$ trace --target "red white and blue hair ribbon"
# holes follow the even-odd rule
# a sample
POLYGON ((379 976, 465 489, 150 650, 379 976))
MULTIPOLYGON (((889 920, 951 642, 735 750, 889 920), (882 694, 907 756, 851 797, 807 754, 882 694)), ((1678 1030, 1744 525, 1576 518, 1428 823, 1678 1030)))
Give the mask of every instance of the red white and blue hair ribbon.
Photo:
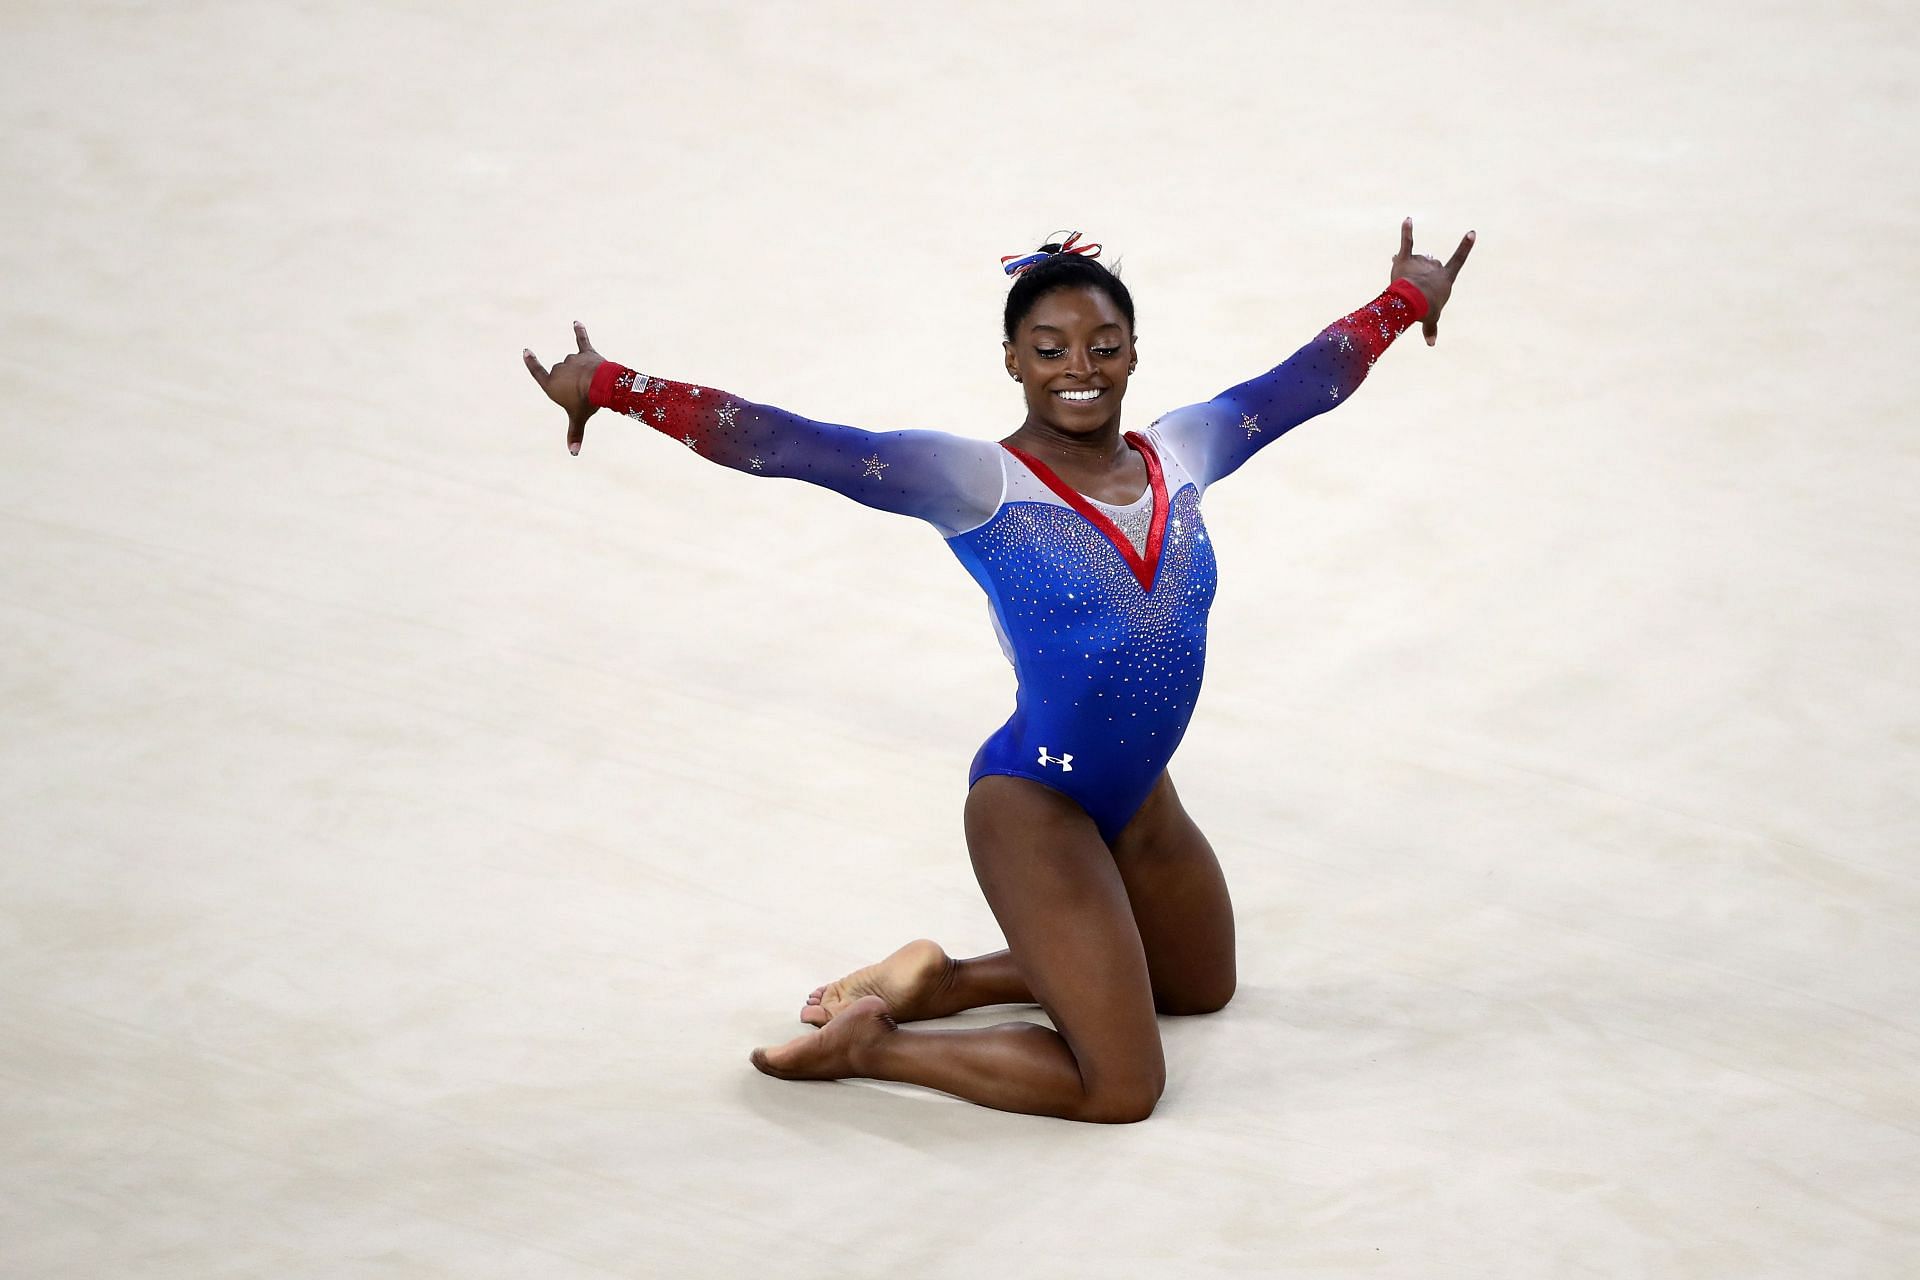
MULTIPOLYGON (((1050 250, 1046 249, 1023 255, 1007 255, 1002 257, 1003 269, 1008 276, 1016 277, 1056 253, 1068 253, 1097 258, 1102 247, 1099 243, 1079 244, 1080 232, 1074 231, 1067 235, 1063 241, 1056 241, 1060 247, 1050 250)), ((1056 238, 1062 233, 1055 232, 1056 238)))

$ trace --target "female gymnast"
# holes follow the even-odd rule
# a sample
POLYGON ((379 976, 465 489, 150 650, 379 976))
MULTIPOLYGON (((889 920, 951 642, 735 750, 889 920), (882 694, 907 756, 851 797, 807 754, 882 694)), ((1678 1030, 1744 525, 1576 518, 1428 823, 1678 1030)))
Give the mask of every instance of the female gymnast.
POLYGON ((1394 338, 1418 320, 1431 347, 1438 318, 1475 239, 1469 231, 1446 264, 1412 252, 1412 218, 1405 219, 1386 290, 1332 324, 1273 370, 1159 418, 1143 431, 1121 431, 1121 407, 1137 358, 1130 292, 1074 234, 1002 263, 1014 280, 1004 310, 1004 368, 1024 388, 1025 422, 999 443, 926 430, 875 432, 814 421, 719 390, 643 374, 599 356, 577 322, 577 349, 548 371, 528 349, 523 358, 536 383, 567 413, 569 451, 579 453, 587 419, 600 407, 627 414, 709 460, 757 476, 798 478, 933 525, 988 596, 996 634, 1017 675, 1016 710, 972 760, 963 830, 978 881, 1005 936, 1006 950, 957 960, 926 938, 812 993, 799 1016, 819 1029, 750 1055, 758 1070, 783 1079, 872 1078, 925 1085, 996 1109, 1112 1124, 1146 1119, 1162 1094, 1166 1075, 1156 1016, 1219 1010, 1236 989, 1234 922, 1227 888, 1211 845, 1184 809, 1165 768, 1189 722, 1199 691, 1216 564, 1200 511, 1203 493, 1289 429, 1347 400, 1394 338), (1018 1020, 973 1030, 902 1026, 1005 1002, 1039 1004, 1056 1029, 1018 1020))

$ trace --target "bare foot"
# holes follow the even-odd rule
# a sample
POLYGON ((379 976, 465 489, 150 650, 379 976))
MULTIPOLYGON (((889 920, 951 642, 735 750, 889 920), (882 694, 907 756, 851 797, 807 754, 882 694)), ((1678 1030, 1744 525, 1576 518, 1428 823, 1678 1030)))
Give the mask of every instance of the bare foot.
POLYGON ((815 989, 801 1010, 800 1021, 822 1027, 862 997, 880 995, 894 1020, 904 1022, 935 1016, 934 998, 951 982, 954 962, 937 943, 927 939, 918 939, 903 946, 883 960, 815 989))
POLYGON ((892 1033, 895 1027, 884 1000, 877 996, 866 996, 846 1004, 832 1021, 817 1032, 804 1033, 780 1046, 755 1048, 749 1059, 760 1072, 785 1080, 834 1079, 864 1076, 864 1055, 879 1039, 892 1033))

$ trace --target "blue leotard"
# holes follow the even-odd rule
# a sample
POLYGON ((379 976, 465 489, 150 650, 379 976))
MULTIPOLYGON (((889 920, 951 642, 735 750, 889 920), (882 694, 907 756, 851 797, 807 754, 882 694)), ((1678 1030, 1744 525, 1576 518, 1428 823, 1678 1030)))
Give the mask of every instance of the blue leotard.
POLYGON ((998 637, 1016 673, 1016 710, 976 753, 968 779, 1005 774, 1035 780, 1076 800, 1111 843, 1148 796, 1184 734, 1201 688, 1208 617, 1217 571, 1200 504, 1205 490, 1286 431, 1347 399, 1394 338, 1427 313, 1427 300, 1410 281, 1398 280, 1366 305, 1335 322, 1274 369, 1205 401, 1172 411, 1124 439, 1145 461, 1154 511, 1143 549, 1137 551, 1110 519, 1037 460, 1012 447, 936 431, 875 432, 815 421, 706 387, 651 377, 609 361, 596 370, 589 399, 667 434, 708 459, 751 474, 801 479, 838 491, 866 505, 928 520, 985 591, 998 637))

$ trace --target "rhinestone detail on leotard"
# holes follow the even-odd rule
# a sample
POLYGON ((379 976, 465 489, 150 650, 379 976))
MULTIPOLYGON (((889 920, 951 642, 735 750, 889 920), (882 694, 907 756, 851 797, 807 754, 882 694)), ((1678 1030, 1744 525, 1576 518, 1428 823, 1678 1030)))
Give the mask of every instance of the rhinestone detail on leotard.
POLYGON ((1087 494, 1087 501, 1108 516, 1128 539, 1137 553, 1144 555, 1153 515, 1152 488, 1150 484, 1140 498, 1125 506, 1106 503, 1087 494))
POLYGON ((1018 664, 1023 698, 1078 706, 1113 727, 1116 744, 1126 746, 1133 732, 1171 752, 1193 710, 1204 664, 1206 619, 1215 588, 1214 558, 1200 517, 1197 489, 1187 484, 1174 499, 1152 591, 1145 591, 1103 533, 1067 507, 1031 502, 1008 504, 990 524, 962 537, 990 579, 1003 624, 1027 659, 1018 664))

